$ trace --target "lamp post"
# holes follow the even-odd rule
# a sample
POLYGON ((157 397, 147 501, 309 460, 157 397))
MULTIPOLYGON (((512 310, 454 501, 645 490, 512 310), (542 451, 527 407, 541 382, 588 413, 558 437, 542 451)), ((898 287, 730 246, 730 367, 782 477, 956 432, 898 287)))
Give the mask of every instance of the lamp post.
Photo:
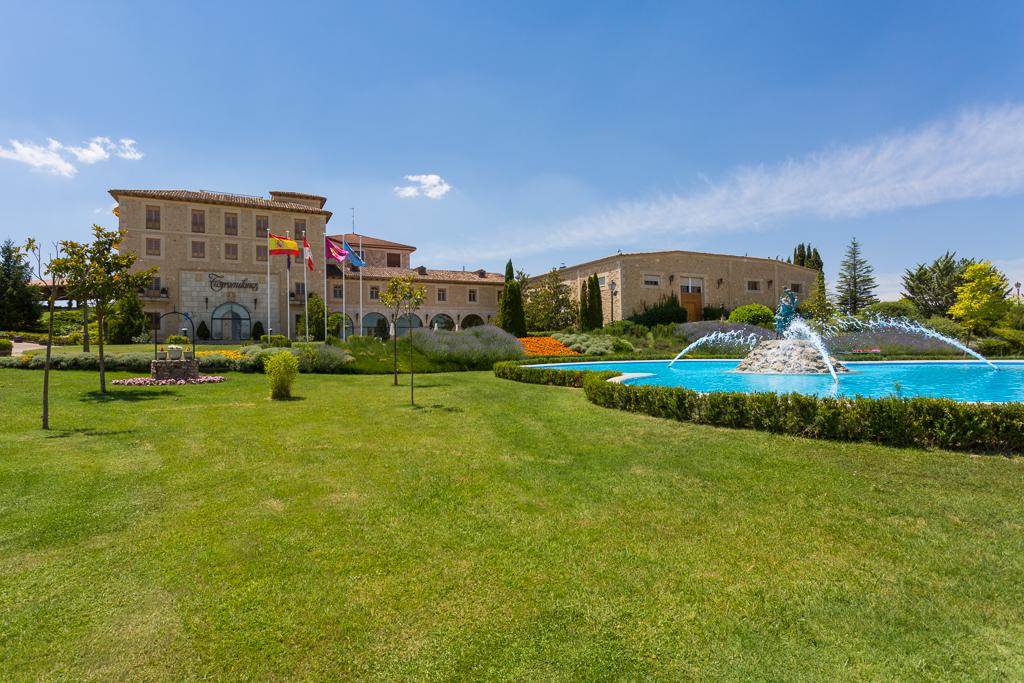
POLYGON ((617 286, 615 282, 611 281, 608 286, 610 293, 611 301, 610 318, 610 322, 614 322, 615 304, 615 297, 617 293, 617 286))

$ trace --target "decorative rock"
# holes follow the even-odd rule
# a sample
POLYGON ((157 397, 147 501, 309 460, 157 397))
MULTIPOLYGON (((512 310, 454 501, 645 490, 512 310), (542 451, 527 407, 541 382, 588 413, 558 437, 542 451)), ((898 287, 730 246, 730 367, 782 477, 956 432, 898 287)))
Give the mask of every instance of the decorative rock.
MULTIPOLYGON (((828 367, 815 345, 809 340, 775 339, 760 342, 736 368, 736 372, 787 374, 829 374, 828 367)), ((830 358, 836 373, 849 372, 847 368, 834 358, 830 358)))
POLYGON ((183 380, 198 377, 199 371, 198 360, 193 359, 191 360, 155 360, 151 361, 150 375, 152 379, 159 380, 183 380))

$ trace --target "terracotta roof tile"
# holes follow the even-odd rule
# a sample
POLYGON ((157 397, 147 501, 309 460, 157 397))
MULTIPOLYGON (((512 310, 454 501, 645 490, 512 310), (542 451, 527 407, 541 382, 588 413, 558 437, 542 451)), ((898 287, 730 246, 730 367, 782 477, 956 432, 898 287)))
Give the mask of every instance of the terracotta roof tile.
POLYGON ((347 240, 350 246, 357 249, 359 246, 359 238, 362 237, 362 241, 363 247, 379 247, 400 249, 404 250, 415 251, 416 247, 400 243, 385 240, 357 233, 351 232, 337 235, 329 235, 328 237, 340 246, 343 241, 347 240))
POLYGON ((246 208, 274 210, 324 215, 329 222, 332 212, 303 204, 269 199, 260 197, 203 191, 182 190, 178 189, 168 190, 110 189, 109 193, 116 201, 122 196, 161 200, 191 202, 234 206, 246 208))
MULTIPOLYGON (((396 277, 405 277, 412 275, 415 281, 434 282, 452 282, 468 284, 504 284, 504 274, 480 271, 442 270, 438 269, 416 268, 411 269, 375 266, 367 266, 361 269, 364 278, 381 279, 387 280, 396 277), (484 272, 481 277, 480 272, 484 272)), ((358 270, 346 268, 346 277, 357 277, 358 270)))

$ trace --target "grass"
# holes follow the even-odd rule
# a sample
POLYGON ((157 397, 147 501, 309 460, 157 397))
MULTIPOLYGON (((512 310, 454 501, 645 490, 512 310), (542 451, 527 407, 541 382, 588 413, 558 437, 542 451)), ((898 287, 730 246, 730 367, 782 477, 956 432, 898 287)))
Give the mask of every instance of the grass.
POLYGON ((53 376, 52 432, 38 430, 39 373, 0 369, 5 428, 0 438, 0 676, 2 680, 389 679, 587 680, 592 679, 1015 679, 1024 675, 1024 461, 821 442, 668 422, 591 406, 577 390, 511 383, 484 373, 436 374, 417 382, 417 408, 408 406, 408 387, 391 388, 389 377, 300 375, 292 402, 270 403, 264 376, 232 374, 224 384, 165 388, 114 388, 107 399, 94 394, 95 373, 68 371, 53 376))
MULTIPOLYGON (((104 353, 123 353, 132 352, 153 354, 154 346, 151 342, 146 344, 104 344, 104 353)), ((196 351, 213 351, 236 350, 242 347, 242 344, 204 344, 200 342, 195 345, 196 351)), ((82 345, 70 345, 58 346, 54 345, 52 349, 54 354, 61 353, 82 353, 82 345)), ((94 341, 90 346, 90 352, 98 356, 98 346, 94 341)), ((33 350, 29 353, 45 353, 45 345, 33 350)), ((167 343, 161 343, 156 347, 166 349, 167 343)), ((191 350, 191 344, 182 345, 185 350, 191 350)))

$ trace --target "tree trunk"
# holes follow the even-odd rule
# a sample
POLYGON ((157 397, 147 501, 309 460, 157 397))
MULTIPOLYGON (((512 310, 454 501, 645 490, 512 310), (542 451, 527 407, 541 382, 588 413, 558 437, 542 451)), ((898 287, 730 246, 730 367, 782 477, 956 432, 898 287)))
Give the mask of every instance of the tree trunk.
POLYGON ((106 392, 105 381, 104 337, 104 316, 100 308, 97 307, 98 337, 97 341, 98 345, 99 363, 100 393, 104 396, 106 392))
POLYGON ((43 397, 42 402, 42 427, 45 431, 49 429, 48 393, 53 333, 54 297, 52 292, 48 303, 48 331, 47 344, 44 367, 43 397))
POLYGON ((398 386, 397 354, 397 320, 392 320, 393 360, 393 385, 398 386))
POLYGON ((415 375, 414 370, 414 349, 411 340, 411 330, 410 333, 410 405, 415 406, 414 397, 414 379, 415 375))
POLYGON ((89 323, 89 314, 87 301, 83 301, 81 302, 83 317, 83 352, 88 353, 90 350, 89 323))

